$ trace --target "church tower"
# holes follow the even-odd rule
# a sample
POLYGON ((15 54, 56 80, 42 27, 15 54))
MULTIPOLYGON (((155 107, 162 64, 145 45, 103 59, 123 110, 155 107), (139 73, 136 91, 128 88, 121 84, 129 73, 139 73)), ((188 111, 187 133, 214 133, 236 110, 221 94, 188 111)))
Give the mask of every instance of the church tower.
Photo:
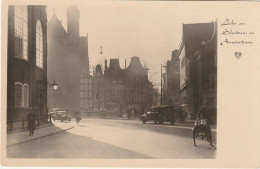
POLYGON ((70 6, 67 10, 67 31, 69 36, 75 40, 77 40, 79 37, 79 20, 80 16, 79 9, 75 6, 70 6))

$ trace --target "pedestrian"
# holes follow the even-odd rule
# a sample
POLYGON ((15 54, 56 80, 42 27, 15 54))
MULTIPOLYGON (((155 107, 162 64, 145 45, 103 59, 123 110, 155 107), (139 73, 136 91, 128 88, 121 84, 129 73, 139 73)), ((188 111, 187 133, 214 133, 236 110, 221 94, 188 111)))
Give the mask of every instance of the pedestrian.
POLYGON ((131 114, 131 118, 134 118, 135 116, 135 111, 136 110, 132 109, 131 114))
POLYGON ((210 107, 209 107, 207 102, 205 102, 203 107, 202 107, 198 113, 198 118, 201 119, 206 119, 207 121, 207 125, 209 125, 209 127, 212 123, 212 119, 211 115, 212 116, 211 112, 210 107))
POLYGON ((76 121, 78 125, 81 119, 81 116, 79 110, 76 110, 75 115, 76 121))
POLYGON ((34 134, 35 126, 35 122, 36 118, 35 114, 33 110, 30 110, 30 114, 29 114, 27 119, 28 121, 28 128, 30 132, 29 136, 32 136, 34 134))
POLYGON ((212 147, 212 136, 211 132, 212 116, 212 111, 208 105, 208 104, 209 103, 205 102, 203 107, 202 107, 198 113, 198 117, 199 121, 201 119, 206 119, 206 121, 207 121, 205 126, 203 128, 205 129, 203 129, 205 133, 205 134, 206 135, 202 136, 202 140, 205 136, 207 139, 207 141, 210 141, 212 147))

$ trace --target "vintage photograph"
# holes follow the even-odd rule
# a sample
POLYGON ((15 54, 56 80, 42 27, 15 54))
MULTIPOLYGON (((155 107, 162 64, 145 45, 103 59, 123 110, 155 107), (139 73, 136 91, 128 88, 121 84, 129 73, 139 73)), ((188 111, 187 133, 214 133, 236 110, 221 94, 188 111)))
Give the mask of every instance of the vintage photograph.
POLYGON ((218 17, 211 13, 211 9, 201 9, 197 7, 185 14, 186 5, 160 2, 111 1, 102 3, 94 2, 88 2, 80 4, 20 5, 8 5, 7 16, 7 94, 6 117, 6 158, 40 159, 68 159, 216 159, 217 149, 217 100, 218 54, 217 50, 218 24, 218 17))

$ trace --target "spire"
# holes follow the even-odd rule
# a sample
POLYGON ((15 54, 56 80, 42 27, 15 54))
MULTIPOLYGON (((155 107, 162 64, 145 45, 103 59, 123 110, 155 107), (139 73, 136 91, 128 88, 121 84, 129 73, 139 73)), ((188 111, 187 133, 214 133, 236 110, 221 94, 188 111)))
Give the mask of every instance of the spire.
POLYGON ((102 50, 102 46, 101 45, 101 50, 100 54, 103 54, 102 50))

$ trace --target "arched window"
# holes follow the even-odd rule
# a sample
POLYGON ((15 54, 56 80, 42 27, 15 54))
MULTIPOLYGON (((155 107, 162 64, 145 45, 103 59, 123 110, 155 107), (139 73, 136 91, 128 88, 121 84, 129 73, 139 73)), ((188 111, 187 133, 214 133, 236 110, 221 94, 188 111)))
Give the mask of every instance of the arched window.
POLYGON ((14 45, 15 51, 15 56, 23 59, 28 60, 28 13, 27 6, 15 6, 15 20, 15 47, 14 45))
POLYGON ((15 84, 15 106, 18 107, 22 107, 23 105, 23 85, 21 83, 17 82, 15 84))
POLYGON ((29 107, 29 86, 26 84, 23 85, 22 83, 18 82, 16 82, 15 85, 15 106, 18 107, 29 107))
POLYGON ((43 40, 42 25, 40 21, 38 19, 36 27, 36 66, 41 67, 39 68, 43 68, 43 40))
POLYGON ((23 97, 24 95, 24 107, 29 107, 29 87, 26 83, 24 86, 23 97))

